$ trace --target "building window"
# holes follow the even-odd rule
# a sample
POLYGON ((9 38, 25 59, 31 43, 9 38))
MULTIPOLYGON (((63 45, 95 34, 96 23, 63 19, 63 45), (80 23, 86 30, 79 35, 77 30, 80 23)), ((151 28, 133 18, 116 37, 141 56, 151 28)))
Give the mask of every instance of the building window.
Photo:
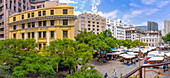
POLYGON ((22 24, 22 29, 26 28, 25 27, 25 24, 22 24))
POLYGON ((99 31, 99 29, 96 30, 99 31))
POLYGON ((54 20, 50 20, 50 25, 53 26, 54 26, 54 20))
POLYGON ((15 24, 13 28, 15 31, 17 28, 17 26, 15 24))
POLYGON ((46 26, 46 21, 43 21, 43 26, 46 26))
POLYGON ((87 29, 90 30, 90 28, 87 29))
POLYGON ((92 23, 95 24, 95 22, 92 23))
POLYGON ((39 38, 41 38, 41 32, 39 32, 39 38))
POLYGON ((54 38, 54 31, 51 31, 51 38, 54 38))
POLYGON ((87 26, 90 27, 90 24, 87 26))
POLYGON ((22 33, 22 39, 24 39, 24 33, 22 33))
POLYGON ((51 15, 54 15, 54 10, 50 10, 51 15))
POLYGON ((28 28, 32 27, 31 26, 31 23, 28 23, 28 28))
POLYGON ((22 15, 22 19, 24 19, 24 15, 22 15))
POLYGON ((95 27, 95 25, 92 26, 95 27))
POLYGON ((63 9, 63 14, 68 14, 67 11, 67 9, 63 9))
POLYGON ((90 23, 90 21, 87 22, 90 23))
POLYGON ((40 28, 42 26, 42 22, 40 21, 38 23, 40 28))
POLYGON ((43 16, 47 15, 46 14, 46 11, 43 11, 43 16))
POLYGON ((63 38, 66 38, 68 33, 66 32, 68 31, 63 31, 63 38))
POLYGON ((41 11, 39 11, 38 14, 38 16, 41 16, 41 11))
POLYGON ((35 9, 35 6, 31 6, 31 9, 35 9))
POLYGON ((68 25, 68 20, 64 19, 66 20, 63 20, 63 25, 68 25))
POLYGON ((43 34, 43 38, 46 38, 46 32, 44 30, 43 34))
POLYGON ((95 30, 94 27, 93 30, 95 30))
POLYGON ((28 38, 30 38, 30 33, 28 33, 28 38))
POLYGON ((35 22, 32 22, 32 28, 35 27, 35 22))
POLYGON ((34 17, 34 13, 32 13, 32 17, 34 17))
POLYGON ((96 23, 99 24, 99 22, 96 23))
POLYGON ((13 21, 16 21, 16 17, 13 17, 13 21))
POLYGON ((41 5, 40 5, 38 6, 37 7, 37 8, 41 8, 41 5))
POLYGON ((16 38, 16 34, 13 34, 13 38, 16 38))
POLYGON ((34 32, 32 32, 32 38, 34 38, 34 32))
POLYGON ((28 13, 28 18, 30 18, 30 13, 28 13))

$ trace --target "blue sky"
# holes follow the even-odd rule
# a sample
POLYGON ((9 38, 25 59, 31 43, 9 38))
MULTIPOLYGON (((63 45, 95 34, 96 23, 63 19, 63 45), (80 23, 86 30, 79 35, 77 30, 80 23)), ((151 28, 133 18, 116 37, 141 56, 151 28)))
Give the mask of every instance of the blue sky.
POLYGON ((147 25, 147 21, 151 21, 158 22, 159 26, 159 29, 163 29, 164 21, 165 19, 169 19, 170 21, 170 0, 60 0, 61 3, 66 3, 75 7, 75 13, 76 15, 87 12, 91 13, 95 13, 107 18, 114 19, 112 20, 121 19, 125 24, 140 25, 147 25))

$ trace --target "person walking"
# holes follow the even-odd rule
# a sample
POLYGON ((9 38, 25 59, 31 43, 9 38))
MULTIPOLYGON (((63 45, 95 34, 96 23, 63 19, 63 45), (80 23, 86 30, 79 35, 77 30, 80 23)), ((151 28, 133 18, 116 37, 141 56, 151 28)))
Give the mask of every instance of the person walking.
POLYGON ((113 78, 116 78, 116 70, 114 68, 113 74, 113 78))
POLYGON ((105 72, 104 78, 107 78, 108 74, 106 73, 105 72))

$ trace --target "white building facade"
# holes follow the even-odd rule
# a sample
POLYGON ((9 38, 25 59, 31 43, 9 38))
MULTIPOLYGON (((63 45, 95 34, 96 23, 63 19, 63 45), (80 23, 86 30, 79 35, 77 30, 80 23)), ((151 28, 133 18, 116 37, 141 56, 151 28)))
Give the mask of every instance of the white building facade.
POLYGON ((106 21, 106 29, 111 31, 112 32, 112 36, 119 40, 125 40, 126 39, 126 35, 123 22, 119 19, 118 20, 114 20, 108 19, 106 21))
POLYGON ((162 43, 161 37, 161 33, 157 31, 147 30, 142 31, 138 29, 137 29, 134 27, 128 27, 130 28, 126 28, 126 39, 132 40, 132 41, 136 40, 140 40, 140 41, 145 43, 149 45, 147 46, 160 46, 158 45, 162 43))

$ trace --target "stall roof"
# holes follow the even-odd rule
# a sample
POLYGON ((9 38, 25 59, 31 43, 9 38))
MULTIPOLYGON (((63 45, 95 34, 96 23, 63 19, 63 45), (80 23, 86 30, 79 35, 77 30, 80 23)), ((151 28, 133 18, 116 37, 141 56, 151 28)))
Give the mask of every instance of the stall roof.
POLYGON ((169 57, 170 55, 170 53, 164 53, 169 57))
POLYGON ((153 57, 148 60, 149 61, 163 61, 164 57, 153 57))

